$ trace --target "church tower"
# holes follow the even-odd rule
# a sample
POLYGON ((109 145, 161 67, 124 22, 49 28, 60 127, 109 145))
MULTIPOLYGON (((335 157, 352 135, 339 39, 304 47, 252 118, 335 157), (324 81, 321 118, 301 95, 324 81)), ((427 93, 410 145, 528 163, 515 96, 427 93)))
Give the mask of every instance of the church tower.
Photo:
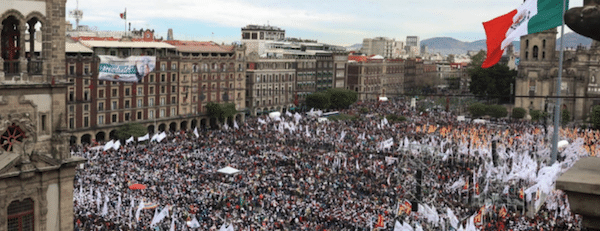
POLYGON ((556 51, 556 42, 557 28, 533 34, 522 36, 520 40, 520 59, 516 81, 516 87, 515 91, 516 95, 522 97, 516 97, 515 102, 515 107, 522 107, 530 112, 533 110, 550 111, 553 101, 546 98, 541 98, 538 96, 552 96, 555 91, 556 69, 558 61, 558 54, 556 51))
POLYGON ((71 156, 68 146, 67 136, 64 132, 66 117, 66 97, 67 87, 71 85, 65 79, 65 0, 2 0, 0 7, 0 165, 0 231, 9 230, 73 230, 73 182, 76 166, 85 159, 71 156))

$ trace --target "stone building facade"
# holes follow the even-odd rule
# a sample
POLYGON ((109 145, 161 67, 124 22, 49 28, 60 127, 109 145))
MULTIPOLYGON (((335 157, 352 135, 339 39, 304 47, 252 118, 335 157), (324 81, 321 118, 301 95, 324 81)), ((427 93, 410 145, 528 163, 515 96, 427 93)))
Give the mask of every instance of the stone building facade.
POLYGON ((564 54, 563 72, 560 85, 561 91, 561 105, 556 105, 558 68, 559 53, 556 47, 556 28, 546 31, 521 37, 520 63, 516 83, 516 92, 515 107, 520 107, 530 111, 535 110, 545 111, 553 115, 555 105, 559 106, 561 110, 568 110, 571 116, 570 120, 579 122, 586 121, 589 117, 592 107, 600 104, 600 88, 597 78, 600 74, 600 45, 599 41, 593 41, 591 48, 580 47, 566 50, 564 54))
POLYGON ((68 136, 66 132, 66 104, 65 100, 68 86, 65 76, 65 26, 65 1, 61 0, 27 1, 23 0, 5 0, 0 5, 1 37, 0 82, 0 231, 11 230, 73 230, 73 183, 76 166, 85 160, 71 155, 68 146, 68 136), (34 51, 39 46, 39 52, 34 51))

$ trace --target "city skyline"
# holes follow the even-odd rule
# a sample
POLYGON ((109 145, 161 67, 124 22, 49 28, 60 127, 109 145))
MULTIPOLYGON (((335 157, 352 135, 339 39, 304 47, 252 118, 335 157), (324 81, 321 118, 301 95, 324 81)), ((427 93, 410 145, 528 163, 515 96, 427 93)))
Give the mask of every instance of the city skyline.
MULTIPOLYGON (((434 37, 451 37, 467 42, 485 39, 485 33, 482 23, 509 12, 519 6, 522 0, 462 0, 458 1, 444 0, 429 2, 411 0, 395 1, 391 0, 339 1, 282 1, 268 0, 253 1, 245 0, 224 0, 216 2, 199 2, 188 0, 171 0, 168 5, 156 0, 108 1, 89 0, 79 2, 79 9, 83 11, 83 17, 79 25, 87 25, 98 30, 122 31, 129 27, 126 23, 131 23, 131 29, 149 28, 155 30, 157 36, 165 38, 169 28, 173 28, 175 40, 187 40, 210 41, 229 43, 240 40, 241 28, 249 24, 278 26, 286 31, 286 37, 313 39, 326 43, 347 46, 362 42, 362 38, 385 37, 403 41, 410 35, 419 36, 421 40, 434 37), (127 22, 118 16, 127 9, 127 22)), ((77 0, 68 0, 66 7, 67 13, 76 8, 77 0)), ((570 1, 570 7, 582 6, 582 2, 570 1)), ((75 20, 67 15, 67 19, 75 25, 75 20)), ((564 32, 571 32, 568 28, 564 32)))

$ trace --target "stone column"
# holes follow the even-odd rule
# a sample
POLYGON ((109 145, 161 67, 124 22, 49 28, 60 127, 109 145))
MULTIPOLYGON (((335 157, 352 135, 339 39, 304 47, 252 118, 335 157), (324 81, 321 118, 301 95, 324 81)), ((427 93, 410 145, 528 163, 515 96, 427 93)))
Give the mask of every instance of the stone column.
MULTIPOLYGON (((0 82, 1 82, 5 81, 5 77, 4 68, 3 70, 4 66, 4 61, 2 57, 0 55, 0 82)), ((3 29, 3 26, 0 22, 0 33, 3 29)))
POLYGON ((23 76, 27 75, 27 64, 26 53, 25 32, 27 28, 27 26, 23 25, 19 25, 18 28, 20 33, 19 42, 20 49, 19 62, 19 71, 23 76))

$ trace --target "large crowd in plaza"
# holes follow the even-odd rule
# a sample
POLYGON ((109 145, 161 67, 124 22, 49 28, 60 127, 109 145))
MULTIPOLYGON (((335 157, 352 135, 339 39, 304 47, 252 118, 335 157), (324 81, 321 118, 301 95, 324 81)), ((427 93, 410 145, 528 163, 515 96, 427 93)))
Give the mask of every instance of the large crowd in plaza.
POLYGON ((556 164, 550 165, 550 156, 552 129, 527 121, 500 121, 493 123, 477 123, 470 121, 458 121, 455 114, 442 111, 417 111, 405 100, 396 99, 386 102, 362 102, 339 112, 358 117, 354 120, 319 122, 317 117, 305 114, 285 113, 278 117, 261 116, 224 128, 199 131, 196 136, 193 129, 168 133, 160 142, 133 142, 105 151, 102 144, 72 146, 73 153, 88 159, 77 171, 74 184, 74 230, 223 230, 226 226, 233 230, 392 230, 401 224, 408 230, 580 230, 581 218, 570 212, 565 194, 553 188, 553 181, 580 158, 597 154, 597 131, 574 128, 561 128, 560 138, 568 141, 556 164), (221 174, 216 171, 228 165, 241 171, 233 175, 221 174), (390 114, 405 116, 408 120, 401 122, 388 121, 382 117, 390 114), (147 189, 129 189, 132 184, 143 184, 147 189), (496 141, 496 158, 492 153, 492 141, 496 141), (417 170, 422 172, 422 180, 417 180, 417 170), (421 181, 420 194, 416 192, 421 181))

